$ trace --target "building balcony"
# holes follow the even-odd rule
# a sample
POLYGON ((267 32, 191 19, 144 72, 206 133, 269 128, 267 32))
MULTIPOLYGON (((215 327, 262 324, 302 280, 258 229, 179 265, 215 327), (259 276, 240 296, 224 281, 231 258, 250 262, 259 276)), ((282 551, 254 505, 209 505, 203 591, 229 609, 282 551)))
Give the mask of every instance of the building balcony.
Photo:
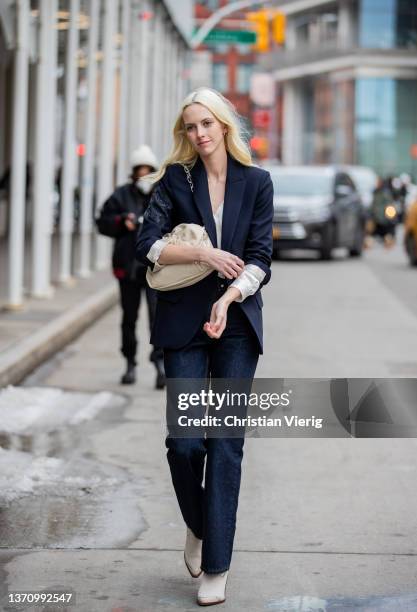
POLYGON ((264 56, 260 60, 260 65, 264 70, 272 73, 276 81, 286 81, 343 70, 352 71, 352 75, 363 75, 370 72, 377 74, 387 74, 413 78, 417 78, 417 56, 416 49, 377 49, 342 46, 333 41, 328 43, 323 43, 316 47, 312 46, 302 46, 295 49, 276 51, 264 56))

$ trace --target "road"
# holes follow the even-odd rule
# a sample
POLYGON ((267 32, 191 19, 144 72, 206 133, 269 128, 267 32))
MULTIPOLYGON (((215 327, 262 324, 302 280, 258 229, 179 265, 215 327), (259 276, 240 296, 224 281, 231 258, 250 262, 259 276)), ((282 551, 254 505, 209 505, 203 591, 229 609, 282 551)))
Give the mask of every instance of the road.
MULTIPOLYGON (((171 485, 164 447, 164 394, 153 390, 153 369, 147 360, 148 346, 141 344, 139 382, 133 387, 120 387, 117 382, 123 365, 117 350, 119 311, 114 309, 59 355, 28 378, 20 389, 8 389, 12 414, 1 404, 3 449, 0 453, 0 495, 3 499, 0 521, 0 598, 7 591, 62 587, 76 591, 78 612, 197 610, 194 600, 197 586, 182 567, 183 526, 171 485)), ((416 439, 250 439, 246 440, 234 557, 228 583, 227 601, 221 609, 250 611, 341 610, 417 610, 416 563, 417 557, 416 439)), ((377 244, 359 260, 347 259, 341 250, 332 262, 315 261, 313 255, 274 262, 272 282, 264 289, 265 351, 258 368, 257 377, 417 377, 417 271, 409 268, 400 244, 390 251, 377 244)), ((146 319, 140 321, 140 335, 146 335, 146 319)))

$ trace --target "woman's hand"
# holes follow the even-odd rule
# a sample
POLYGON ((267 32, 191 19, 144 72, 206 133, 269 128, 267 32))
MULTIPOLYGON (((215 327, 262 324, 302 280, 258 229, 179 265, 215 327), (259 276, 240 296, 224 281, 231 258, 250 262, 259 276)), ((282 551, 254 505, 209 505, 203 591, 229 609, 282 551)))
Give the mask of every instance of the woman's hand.
POLYGON ((229 287, 223 296, 213 304, 210 317, 210 321, 205 323, 203 327, 204 330, 210 338, 217 339, 221 336, 226 326, 228 308, 232 301, 234 301, 241 296, 240 290, 234 287, 229 287))
POLYGON ((221 336, 226 326, 227 320, 227 314, 229 303, 222 297, 217 301, 213 304, 210 317, 210 321, 205 323, 203 327, 204 330, 210 338, 217 339, 221 336))
POLYGON ((201 260, 208 264, 220 273, 224 275, 226 278, 231 279, 237 278, 243 271, 245 263, 240 258, 226 251, 216 248, 205 248, 201 260))

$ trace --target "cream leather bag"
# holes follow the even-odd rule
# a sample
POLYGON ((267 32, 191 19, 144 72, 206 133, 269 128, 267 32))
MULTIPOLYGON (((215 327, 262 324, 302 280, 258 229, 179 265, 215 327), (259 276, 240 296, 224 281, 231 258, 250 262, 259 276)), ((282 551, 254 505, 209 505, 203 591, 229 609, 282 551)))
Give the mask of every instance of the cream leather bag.
MULTIPOLYGON (((181 264, 173 264, 161 265, 156 262, 153 269, 148 268, 146 278, 148 283, 151 288, 161 291, 167 291, 186 287, 195 284, 206 277, 213 272, 214 268, 207 264, 200 262, 181 264)), ((204 227, 196 224, 188 223, 183 223, 178 225, 169 233, 164 235, 162 239, 168 244, 199 246, 212 247, 211 241, 204 227)))
MULTIPOLYGON (((214 268, 207 264, 197 261, 192 263, 161 265, 156 262, 153 269, 148 268, 146 278, 148 283, 151 288, 161 291, 166 291, 183 288, 194 284, 205 278, 214 271, 214 268)), ((189 223, 183 223, 178 225, 169 233, 164 235, 162 239, 169 244, 181 244, 195 246, 213 247, 211 241, 204 227, 197 224, 189 223)), ((194 192, 194 187, 189 168, 185 164, 181 164, 184 170, 192 192, 194 192)))

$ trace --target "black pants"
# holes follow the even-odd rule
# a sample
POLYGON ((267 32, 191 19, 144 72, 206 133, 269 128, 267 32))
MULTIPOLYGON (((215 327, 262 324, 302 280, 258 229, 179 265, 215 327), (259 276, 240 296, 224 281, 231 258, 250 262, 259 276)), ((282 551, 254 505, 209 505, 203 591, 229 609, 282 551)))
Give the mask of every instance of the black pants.
MULTIPOLYGON (((136 363, 136 355, 138 343, 136 335, 136 324, 141 301, 142 291, 145 290, 148 310, 148 317, 151 330, 153 323, 156 305, 156 291, 150 288, 147 284, 144 275, 138 275, 137 280, 125 279, 119 279, 120 296, 122 312, 121 333, 122 339, 121 352, 126 359, 132 362, 136 363)), ((163 349, 154 346, 149 357, 150 361, 155 362, 163 359, 163 349)))

